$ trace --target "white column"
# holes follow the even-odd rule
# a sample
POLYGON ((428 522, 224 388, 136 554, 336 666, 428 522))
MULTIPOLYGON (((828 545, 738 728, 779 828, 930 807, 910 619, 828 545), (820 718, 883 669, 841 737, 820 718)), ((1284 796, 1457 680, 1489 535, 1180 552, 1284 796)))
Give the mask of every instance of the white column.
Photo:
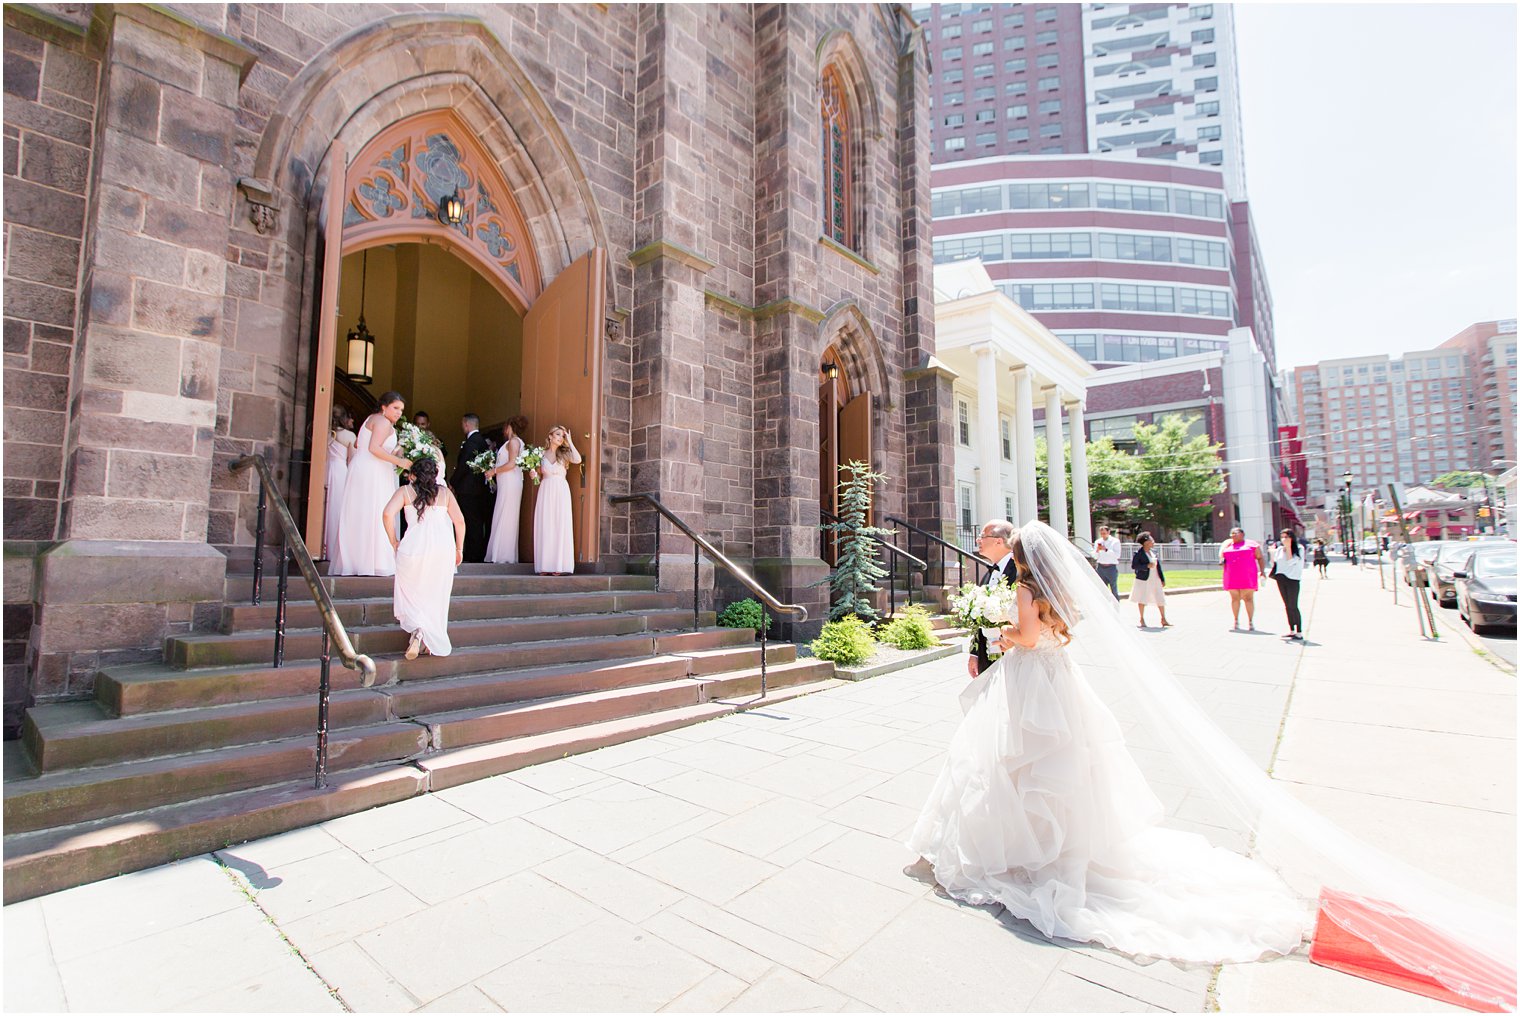
POLYGON ((1013 521, 1017 526, 1038 517, 1033 411, 1034 405, 1032 370, 1026 366, 1014 369, 1016 400, 1014 427, 1016 434, 1016 459, 1015 466, 1018 496, 1015 508, 1017 517, 1013 521))
POLYGON ((1065 443, 1063 435, 1060 390, 1052 386, 1045 391, 1045 433, 1047 438, 1048 486, 1048 517, 1050 526, 1065 539, 1069 534, 1066 494, 1065 463, 1065 443))
POLYGON ((1093 537, 1085 446, 1086 442, 1083 404, 1075 401, 1068 406, 1068 419, 1071 437, 1072 513, 1072 529, 1074 537, 1090 544, 1093 537))
POLYGON ((984 343, 974 348, 977 358, 977 441, 979 472, 977 488, 977 517, 973 524, 979 527, 988 521, 1003 517, 1000 503, 1001 474, 999 448, 997 376, 996 356, 992 345, 984 343))

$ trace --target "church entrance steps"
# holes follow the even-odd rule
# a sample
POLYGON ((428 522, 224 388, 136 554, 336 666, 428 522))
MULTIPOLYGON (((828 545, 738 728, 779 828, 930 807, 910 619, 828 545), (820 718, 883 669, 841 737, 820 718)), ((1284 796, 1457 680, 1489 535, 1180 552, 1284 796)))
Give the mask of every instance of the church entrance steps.
MULTIPOLYGON (((477 596, 507 596, 515 594, 558 595, 563 593, 596 592, 653 591, 656 583, 652 576, 616 573, 551 576, 473 571, 456 574, 452 592, 454 597, 477 596)), ((390 598, 394 591, 394 578, 381 576, 339 576, 323 578, 322 582, 334 599, 390 598)), ((229 575, 225 581, 225 598, 228 603, 245 603, 251 598, 252 574, 229 575)), ((310 590, 293 568, 288 584, 289 602, 313 602, 310 590)), ((261 584, 262 598, 265 604, 273 604, 279 586, 272 569, 266 569, 261 584)), ((472 566, 478 568, 509 568, 514 566, 472 566)))
MULTIPOLYGON (((619 611, 687 608, 688 617, 690 599, 676 592, 636 591, 595 591, 557 595, 547 604, 542 594, 518 593, 502 596, 495 595, 453 596, 450 606, 450 622, 486 619, 524 618, 542 616, 550 609, 561 615, 604 613, 619 611)), ((393 597, 388 595, 335 601, 339 616, 346 628, 395 624, 393 597)), ((267 601, 261 605, 233 604, 223 608, 222 631, 228 633, 274 628, 277 606, 267 601)), ((287 604, 287 629, 318 628, 321 622, 316 605, 309 600, 287 604)))
MULTIPOLYGON (((692 622, 690 609, 661 609, 578 615, 545 615, 523 618, 493 618, 449 623, 448 634, 455 648, 505 645, 565 639, 614 636, 677 629, 692 622)), ((218 634, 178 636, 166 639, 165 658, 169 665, 180 669, 254 663, 273 658, 275 634, 268 630, 218 634)), ((405 651, 409 636, 392 619, 390 623, 347 629, 356 651, 373 657, 383 654, 399 654, 405 651)), ((320 654, 321 629, 287 630, 284 656, 291 660, 314 659, 320 654)), ((704 624, 712 624, 716 617, 710 612, 698 617, 704 624)))

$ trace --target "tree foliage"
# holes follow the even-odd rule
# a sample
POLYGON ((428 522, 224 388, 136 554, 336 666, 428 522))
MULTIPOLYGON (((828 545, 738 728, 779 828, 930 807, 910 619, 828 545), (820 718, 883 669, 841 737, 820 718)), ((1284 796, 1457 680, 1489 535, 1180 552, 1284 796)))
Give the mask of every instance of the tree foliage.
MULTIPOLYGON (((1129 496, 1129 476, 1134 468, 1134 457, 1117 449, 1111 438, 1106 437, 1086 443, 1089 497, 1094 515, 1114 522, 1123 514, 1123 507, 1113 503, 1129 496)), ((1036 477, 1038 501, 1043 506, 1049 506, 1048 446, 1044 437, 1036 438, 1036 477)), ((1066 454, 1066 503, 1071 504, 1071 483, 1070 446, 1062 443, 1066 454)))
POLYGON ((1167 531, 1188 528, 1210 515, 1211 499, 1226 488, 1220 470, 1219 445, 1211 443, 1206 435, 1189 436, 1190 418, 1171 414, 1155 424, 1137 424, 1134 433, 1141 450, 1133 460, 1133 468, 1127 479, 1127 491, 1137 500, 1136 517, 1153 521, 1167 531))
POLYGON ((837 560, 829 581, 834 600, 829 619, 838 620, 851 614, 873 622, 879 614, 867 597, 881 588, 876 584, 888 573, 877 561, 878 546, 874 538, 888 538, 888 531, 868 525, 875 484, 885 479, 884 475, 872 471, 866 462, 852 460, 840 466, 840 472, 851 474, 839 484, 839 523, 825 523, 822 528, 839 534, 837 560))
POLYGON ((1441 475, 1431 481, 1432 485, 1453 491, 1460 490, 1464 492, 1470 488, 1483 486, 1485 482, 1485 476, 1482 472, 1470 471, 1453 471, 1441 475))

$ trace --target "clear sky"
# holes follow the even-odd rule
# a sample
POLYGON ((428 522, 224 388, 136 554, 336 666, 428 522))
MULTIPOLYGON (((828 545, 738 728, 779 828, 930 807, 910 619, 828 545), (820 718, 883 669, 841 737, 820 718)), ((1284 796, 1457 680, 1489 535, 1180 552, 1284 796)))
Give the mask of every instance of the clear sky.
POLYGON ((1272 294, 1278 366, 1289 367, 1335 357, 1431 348, 1477 321, 1516 317, 1516 6, 1510 5, 1420 4, 1271 4, 1236 5, 1247 188, 1272 294))

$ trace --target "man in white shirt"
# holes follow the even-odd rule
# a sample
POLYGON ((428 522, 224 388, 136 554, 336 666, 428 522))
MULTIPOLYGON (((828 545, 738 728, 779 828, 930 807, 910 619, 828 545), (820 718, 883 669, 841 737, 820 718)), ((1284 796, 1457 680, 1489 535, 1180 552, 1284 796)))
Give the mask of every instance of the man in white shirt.
POLYGON ((1094 544, 1094 552, 1099 576, 1110 589, 1112 594, 1117 601, 1120 597, 1117 580, 1119 558, 1122 548, 1120 540, 1112 535, 1108 526, 1099 526, 1098 537, 1094 544))

